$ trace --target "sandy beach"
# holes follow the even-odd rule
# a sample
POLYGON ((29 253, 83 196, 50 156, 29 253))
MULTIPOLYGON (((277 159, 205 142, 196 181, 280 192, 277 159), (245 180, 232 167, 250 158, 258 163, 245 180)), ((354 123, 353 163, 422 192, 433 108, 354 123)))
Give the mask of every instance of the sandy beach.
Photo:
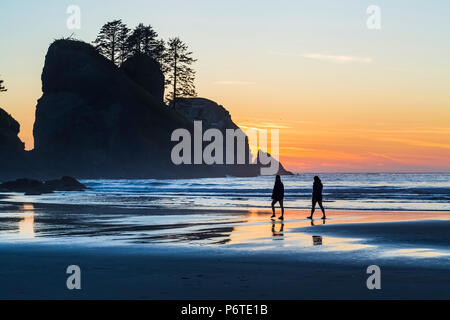
POLYGON ((449 212, 367 211, 330 210, 328 221, 304 219, 309 213, 305 210, 287 210, 285 221, 270 221, 270 210, 207 210, 127 209, 104 206, 66 205, 9 202, 4 198, 0 208, 0 299, 264 299, 450 299, 450 249, 450 216, 449 212), (82 273, 82 290, 69 291, 66 287, 66 268, 70 265, 79 265, 82 273), (382 290, 373 291, 366 289, 367 269, 371 264, 380 266, 382 274, 382 290))

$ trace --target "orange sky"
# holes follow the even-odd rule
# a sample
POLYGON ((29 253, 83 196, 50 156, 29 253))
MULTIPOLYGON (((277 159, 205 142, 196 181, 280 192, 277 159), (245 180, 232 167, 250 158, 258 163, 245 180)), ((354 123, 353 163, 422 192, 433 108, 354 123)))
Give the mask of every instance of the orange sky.
MULTIPOLYGON (((296 66, 291 79, 284 78, 282 88, 263 77, 252 82, 216 81, 200 78, 205 71, 200 67, 198 74, 197 87, 200 95, 211 99, 223 105, 231 112, 233 120, 243 127, 280 128, 280 150, 282 163, 291 170, 298 171, 445 171, 450 170, 450 99, 442 82, 444 78, 437 75, 435 81, 424 83, 421 79, 428 74, 417 75, 418 81, 407 71, 403 74, 392 71, 383 75, 380 70, 377 80, 363 78, 361 74, 377 67, 372 66, 332 65, 307 61, 303 61, 296 66), (307 80, 295 69, 314 69, 323 76, 307 80)), ((8 79, 9 92, 2 94, 2 104, 21 124, 20 136, 30 150, 33 146, 32 130, 36 102, 41 94, 39 77, 36 73, 34 77, 28 76, 8 79)))
MULTIPOLYGON (((366 29, 367 4, 359 1, 347 2, 345 7, 333 0, 325 0, 320 2, 286 1, 281 4, 271 1, 246 2, 231 0, 225 3, 202 1, 189 4, 176 0, 183 10, 175 11, 171 5, 151 0, 137 0, 139 11, 121 1, 96 1, 78 0, 83 19, 81 30, 75 31, 75 36, 88 42, 92 41, 103 23, 114 18, 121 18, 132 27, 139 22, 151 23, 163 38, 179 35, 190 47, 199 61, 194 65, 197 72, 196 85, 199 96, 214 100, 229 110, 234 121, 243 127, 280 128, 281 160, 288 169, 301 172, 332 172, 450 171, 450 59, 450 44, 447 39, 450 32, 450 2, 384 1, 380 4, 383 13, 382 29, 377 31, 366 29)), ((8 10, 0 11, 0 20, 7 26, 0 29, 0 38, 3 44, 0 71, 9 91, 0 95, 0 105, 14 116, 22 125, 20 135, 29 150, 33 145, 32 131, 36 101, 42 95, 40 77, 48 44, 56 38, 73 34, 66 27, 66 8, 69 2, 44 0, 38 3, 8 2, 8 10)))

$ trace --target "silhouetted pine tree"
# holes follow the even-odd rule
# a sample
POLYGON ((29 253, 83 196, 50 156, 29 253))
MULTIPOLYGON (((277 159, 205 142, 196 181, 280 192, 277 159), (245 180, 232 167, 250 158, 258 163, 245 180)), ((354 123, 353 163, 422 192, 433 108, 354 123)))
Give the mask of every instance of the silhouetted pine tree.
POLYGON ((166 51, 165 53, 166 46, 164 40, 160 39, 162 40, 158 40, 155 44, 153 52, 153 58, 159 62, 161 66, 162 71, 165 73, 164 59, 165 59, 166 51))
POLYGON ((195 71, 189 66, 198 60, 191 57, 193 53, 188 50, 188 46, 177 37, 175 38, 169 39, 164 56, 164 70, 166 74, 166 85, 170 86, 171 88, 166 97, 167 101, 172 101, 174 107, 177 98, 184 97, 191 97, 196 96, 194 81, 195 79, 195 71))
POLYGON ((150 26, 145 26, 144 24, 140 23, 131 33, 127 40, 128 51, 132 54, 144 54, 156 59, 161 55, 164 49, 164 46, 161 47, 161 42, 157 39, 158 35, 156 31, 150 26))
POLYGON ((101 29, 99 34, 94 42, 99 53, 100 53, 114 63, 114 64, 119 65, 128 57, 127 39, 128 39, 130 30, 127 27, 121 20, 115 20, 105 24, 101 29))

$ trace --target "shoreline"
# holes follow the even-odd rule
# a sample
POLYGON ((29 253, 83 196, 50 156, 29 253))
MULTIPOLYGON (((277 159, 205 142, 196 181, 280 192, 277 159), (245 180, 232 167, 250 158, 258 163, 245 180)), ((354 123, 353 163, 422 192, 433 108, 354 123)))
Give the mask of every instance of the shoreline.
POLYGON ((324 223, 317 218, 313 223, 306 219, 309 210, 286 210, 286 221, 270 221, 271 210, 184 209, 134 209, 106 206, 0 202, 0 256, 4 257, 0 263, 0 299, 220 299, 269 299, 449 299, 450 268, 450 213, 432 211, 364 211, 328 210, 329 219, 324 223), (71 291, 65 287, 68 265, 79 265, 82 273, 82 291, 71 291), (367 266, 379 265, 382 271, 382 291, 371 291, 366 288, 367 266))
MULTIPOLYGON (((11 205, 17 205, 32 204, 38 206, 47 207, 88 208, 92 207, 97 209, 114 210, 121 209, 119 210, 139 211, 158 210, 181 211, 190 211, 194 212, 203 211, 213 211, 227 213, 256 211, 267 212, 271 211, 269 200, 267 206, 242 206, 214 207, 202 206, 187 208, 172 207, 168 205, 162 206, 149 206, 145 207, 131 206, 121 206, 113 204, 108 204, 88 203, 84 204, 74 203, 67 203, 49 202, 33 201, 32 196, 27 196, 21 195, 22 198, 30 197, 30 201, 19 200, 15 201, 10 199, 11 196, 18 196, 18 193, 12 194, 0 193, 0 204, 11 205)), ((335 201, 323 201, 324 205, 327 212, 367 212, 406 213, 410 212, 425 213, 446 213, 450 214, 450 210, 442 209, 406 209, 398 208, 394 209, 388 208, 326 208, 326 202, 331 203, 335 201)), ((285 210, 294 212, 305 211, 307 212, 311 210, 311 206, 301 207, 296 207, 284 206, 285 210)), ((316 214, 320 213, 320 208, 316 208, 316 214)), ((277 213, 280 207, 276 207, 277 213)))

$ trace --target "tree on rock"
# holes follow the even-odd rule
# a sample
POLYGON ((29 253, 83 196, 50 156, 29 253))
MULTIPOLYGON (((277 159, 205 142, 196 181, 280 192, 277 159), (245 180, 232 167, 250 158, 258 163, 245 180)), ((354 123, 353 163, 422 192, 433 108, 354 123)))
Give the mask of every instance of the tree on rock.
POLYGON ((94 42, 99 53, 100 53, 115 64, 120 65, 128 56, 128 51, 126 43, 129 35, 130 30, 127 27, 121 20, 114 20, 103 25, 101 29, 99 34, 94 42))
POLYGON ((167 100, 172 102, 174 107, 177 98, 184 97, 191 97, 196 96, 194 81, 195 79, 195 71, 190 66, 197 60, 192 57, 193 53, 188 50, 188 46, 177 37, 175 38, 169 39, 164 56, 164 67, 166 75, 166 85, 170 86, 171 89, 167 96, 167 100))
POLYGON ((150 26, 145 26, 144 24, 140 23, 131 33, 127 40, 128 51, 132 54, 144 54, 149 56, 157 60, 162 54, 164 50, 164 45, 161 45, 161 41, 157 39, 158 35, 156 31, 150 26))
POLYGON ((0 79, 0 92, 6 92, 7 90, 5 86, 3 84, 4 81, 0 79))
POLYGON ((165 41, 161 39, 162 40, 158 40, 155 44, 154 49, 152 53, 153 54, 153 58, 160 63, 162 71, 165 72, 164 59, 165 59, 166 51, 166 46, 165 41))

